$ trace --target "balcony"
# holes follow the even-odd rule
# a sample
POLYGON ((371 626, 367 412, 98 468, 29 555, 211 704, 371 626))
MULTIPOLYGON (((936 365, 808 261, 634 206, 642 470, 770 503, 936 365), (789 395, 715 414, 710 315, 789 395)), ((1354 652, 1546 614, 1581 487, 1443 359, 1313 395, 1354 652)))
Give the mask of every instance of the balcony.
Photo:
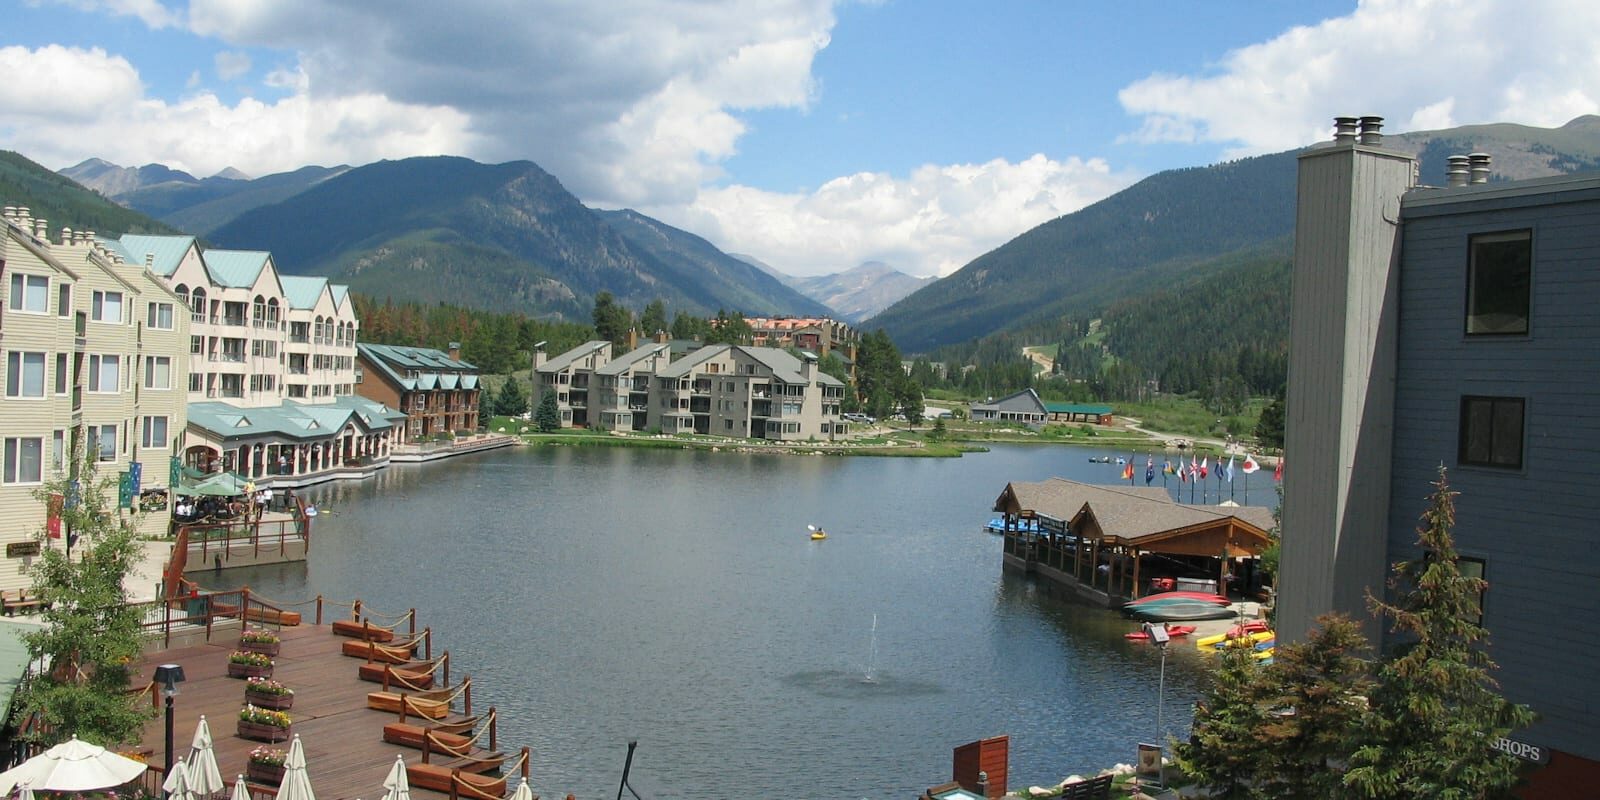
POLYGON ((310 344, 310 338, 308 335, 291 333, 288 338, 288 342, 298 344, 310 344))

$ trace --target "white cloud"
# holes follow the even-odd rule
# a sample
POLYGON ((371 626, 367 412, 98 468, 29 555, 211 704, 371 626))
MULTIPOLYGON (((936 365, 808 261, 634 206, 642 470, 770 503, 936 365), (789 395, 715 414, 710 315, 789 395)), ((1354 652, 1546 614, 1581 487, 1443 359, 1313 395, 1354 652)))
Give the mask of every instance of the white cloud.
POLYGON ((252 60, 248 54, 237 51, 220 51, 214 55, 215 68, 219 78, 225 81, 232 81, 248 73, 252 67, 252 60))
POLYGON ((93 12, 105 11, 118 16, 131 16, 140 19, 148 28, 157 29, 180 26, 182 22, 181 14, 165 7, 159 0, 43 0, 82 11, 93 12))
POLYGON ((0 75, 6 76, 0 83, 0 129, 16 127, 26 133, 26 126, 38 124, 74 126, 94 121, 104 115, 108 106, 140 97, 143 90, 137 71, 122 57, 110 55, 100 48, 84 49, 49 45, 36 49, 14 46, 0 48, 0 75))
POLYGON ((1552 126, 1600 109, 1600 52, 1593 46, 1592 33, 1600 24, 1600 5, 1584 0, 1534 0, 1494 3, 1471 0, 1364 0, 1351 15, 1292 29, 1267 42, 1231 51, 1215 67, 1197 75, 1153 75, 1127 86, 1118 95, 1125 109, 1143 119, 1133 141, 1222 142, 1235 146, 1232 155, 1277 151, 1316 142, 1330 134, 1332 117, 1339 114, 1377 114, 1389 117, 1391 131, 1400 123, 1427 128, 1500 121, 1552 126))
POLYGON ((921 167, 903 179, 881 173, 863 173, 834 179, 810 194, 783 194, 741 186, 705 189, 689 207, 640 208, 645 213, 710 238, 726 251, 752 254, 789 275, 814 275, 849 269, 867 260, 881 260, 905 272, 920 275, 946 275, 1031 227, 1078 209, 1129 185, 1136 176, 1113 172, 1103 160, 1054 160, 1037 155, 1016 164, 998 159, 986 163, 921 167))

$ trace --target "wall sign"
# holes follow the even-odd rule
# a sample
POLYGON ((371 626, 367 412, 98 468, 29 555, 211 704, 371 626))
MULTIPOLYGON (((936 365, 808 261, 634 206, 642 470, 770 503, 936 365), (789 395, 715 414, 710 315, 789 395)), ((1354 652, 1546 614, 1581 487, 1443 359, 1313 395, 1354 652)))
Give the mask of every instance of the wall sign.
POLYGON ((6 544, 6 557, 27 557, 40 555, 40 543, 37 541, 26 541, 24 542, 12 542, 6 544))

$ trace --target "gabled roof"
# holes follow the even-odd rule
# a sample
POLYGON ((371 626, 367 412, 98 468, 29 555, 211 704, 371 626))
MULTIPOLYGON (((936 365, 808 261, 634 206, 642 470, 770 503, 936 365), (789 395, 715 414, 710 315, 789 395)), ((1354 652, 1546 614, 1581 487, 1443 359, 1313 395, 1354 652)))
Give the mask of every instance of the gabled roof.
POLYGON ((725 344, 708 346, 692 351, 659 371, 657 376, 667 378, 679 378, 691 373, 693 369, 711 359, 728 351, 730 346, 725 344))
POLYGON ((289 399, 279 406, 241 408, 219 402, 197 402, 188 404, 189 423, 220 439, 256 438, 273 437, 289 440, 310 441, 325 439, 338 435, 353 419, 358 427, 370 432, 391 429, 397 421, 406 419, 405 413, 368 399, 352 396, 342 396, 329 403, 311 404, 289 399))
POLYGON ((270 261, 270 252, 260 251, 206 250, 202 255, 205 264, 213 280, 219 285, 231 288, 249 288, 254 286, 270 261))
POLYGON ((1165 488, 1129 486, 1097 486, 1059 478, 1053 478, 1039 483, 1010 482, 995 502, 994 510, 1004 512, 1032 512, 1042 517, 1068 523, 1076 531, 1091 518, 1105 540, 1148 549, 1158 542, 1185 537, 1202 530, 1231 529, 1239 534, 1234 543, 1245 547, 1239 552, 1260 552, 1274 523, 1270 509, 1254 506, 1217 506, 1182 504, 1173 501, 1165 488))
POLYGON ((1003 407, 1014 409, 1021 407, 1034 409, 1039 413, 1045 413, 1046 407, 1032 388, 1027 388, 988 403, 972 403, 972 409, 999 409, 1003 407))
POLYGON ((602 340, 591 340, 547 361, 538 368, 538 372, 556 372, 570 368, 576 360, 610 345, 610 341, 602 340))
POLYGON ((323 292, 329 288, 327 279, 321 277, 281 275, 280 279, 288 306, 293 309, 304 310, 314 309, 323 292))
POLYGON ((343 307, 347 301, 349 291, 348 286, 336 284, 329 284, 329 290, 337 307, 343 307))
POLYGON ((613 360, 595 370, 596 374, 603 375, 619 375, 629 370, 637 363, 659 353, 666 353, 670 356, 671 345, 667 343, 651 343, 640 347, 613 360))
POLYGON ((839 380, 815 368, 815 355, 807 354, 813 363, 812 377, 808 379, 802 375, 803 361, 783 349, 740 346, 742 352, 766 366, 772 373, 773 378, 789 384, 807 384, 814 382, 820 385, 843 386, 839 380))
POLYGON ((149 267, 156 274, 163 277, 171 277, 180 265, 183 258, 195 244, 195 238, 191 236, 171 236, 124 234, 119 240, 102 239, 106 245, 121 252, 125 261, 140 265, 145 265, 147 255, 152 257, 149 267))
POLYGON ((1099 416, 1114 414, 1114 407, 1109 405, 1089 404, 1081 404, 1058 402, 1045 402, 1044 406, 1049 413, 1056 414, 1079 414, 1099 416))
POLYGON ((453 360, 444 352, 430 348, 358 343, 357 352, 380 371, 388 381, 408 391, 458 388, 470 390, 478 387, 477 368, 468 362, 453 360))

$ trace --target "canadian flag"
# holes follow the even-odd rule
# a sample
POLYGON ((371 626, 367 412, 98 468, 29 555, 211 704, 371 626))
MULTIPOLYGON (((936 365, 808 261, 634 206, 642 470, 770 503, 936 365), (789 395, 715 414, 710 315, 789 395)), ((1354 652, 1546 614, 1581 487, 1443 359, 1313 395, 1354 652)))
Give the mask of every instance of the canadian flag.
POLYGON ((1278 481, 1281 481, 1283 477, 1285 458, 1280 457, 1276 465, 1274 478, 1278 481))
POLYGON ((1199 476, 1203 479, 1207 478, 1209 474, 1209 456, 1208 458, 1202 460, 1199 469, 1199 476))
POLYGON ((1246 474, 1254 473, 1260 469, 1259 465, 1252 457, 1247 454, 1241 465, 1242 472, 1246 474))

